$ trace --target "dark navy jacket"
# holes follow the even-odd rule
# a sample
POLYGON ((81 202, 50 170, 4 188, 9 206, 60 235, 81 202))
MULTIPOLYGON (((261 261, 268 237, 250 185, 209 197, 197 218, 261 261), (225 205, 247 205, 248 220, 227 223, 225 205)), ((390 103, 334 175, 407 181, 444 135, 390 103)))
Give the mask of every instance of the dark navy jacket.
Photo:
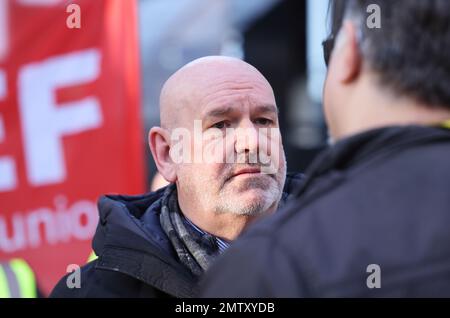
POLYGON ((201 295, 208 297, 416 297, 440 296, 450 297, 450 130, 428 127, 393 127, 366 132, 343 141, 322 153, 308 170, 303 185, 297 192, 297 198, 274 215, 257 224, 236 241, 232 247, 216 262, 205 276, 201 295), (372 264, 379 267, 380 271, 370 268, 372 264), (381 288, 371 288, 378 282, 381 288))
MULTIPOLYGON (((93 249, 100 258, 81 267, 81 288, 68 288, 66 282, 68 276, 63 277, 51 293, 50 297, 193 297, 196 293, 197 279, 180 263, 170 242, 160 225, 159 216, 164 189, 140 196, 105 196, 99 199, 99 223, 93 241, 93 249)), ((287 202, 290 192, 298 187, 302 179, 302 175, 296 174, 287 177, 284 189, 282 202, 287 202)))

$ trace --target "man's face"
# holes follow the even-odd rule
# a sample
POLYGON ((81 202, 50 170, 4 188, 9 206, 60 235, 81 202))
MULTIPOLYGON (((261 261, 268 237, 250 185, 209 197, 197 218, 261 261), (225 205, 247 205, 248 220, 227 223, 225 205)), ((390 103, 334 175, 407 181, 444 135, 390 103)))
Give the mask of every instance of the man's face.
POLYGON ((334 104, 337 99, 337 94, 338 86, 335 79, 334 73, 328 71, 327 74, 324 85, 323 94, 323 104, 325 119, 328 127, 329 133, 329 137, 333 140, 335 139, 337 134, 336 130, 337 130, 336 126, 338 121, 336 117, 340 114, 336 111, 338 107, 334 104))
POLYGON ((197 200, 196 207, 205 211, 219 213, 231 213, 241 215, 252 215, 275 211, 281 196, 286 174, 286 166, 284 152, 279 131, 277 111, 274 95, 270 86, 265 79, 254 74, 241 74, 237 76, 226 76, 215 78, 205 85, 203 91, 193 95, 194 111, 184 117, 184 127, 190 131, 191 138, 190 147, 190 162, 183 161, 177 165, 177 181, 179 190, 187 192, 193 200, 197 200))
POLYGON ((363 63, 360 50, 360 46, 357 35, 357 28, 353 22, 345 20, 336 38, 332 51, 328 50, 329 59, 327 75, 324 87, 324 112, 330 134, 333 140, 338 140, 356 132, 355 127, 367 126, 366 118, 360 116, 361 102, 366 99, 370 99, 370 91, 373 86, 371 78, 367 77, 368 71, 362 67, 363 63))
POLYGON ((327 124, 329 131, 330 137, 334 140, 337 136, 339 116, 343 111, 342 107, 339 107, 337 104, 345 98, 345 96, 342 96, 338 79, 338 75, 333 64, 332 63, 331 59, 334 47, 334 46, 328 48, 329 52, 325 53, 324 51, 324 55, 328 55, 328 58, 326 62, 328 68, 323 90, 323 101, 324 113, 327 124))

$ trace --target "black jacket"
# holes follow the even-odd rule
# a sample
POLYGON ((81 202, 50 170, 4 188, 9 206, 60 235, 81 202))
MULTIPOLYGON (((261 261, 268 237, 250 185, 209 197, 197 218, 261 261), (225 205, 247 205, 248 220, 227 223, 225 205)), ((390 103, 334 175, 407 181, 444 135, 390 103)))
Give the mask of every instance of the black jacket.
POLYGON ((364 133, 341 142, 322 153, 308 170, 302 187, 297 192, 298 197, 272 217, 265 219, 247 232, 232 246, 204 277, 201 296, 210 297, 357 297, 376 296, 389 297, 450 296, 450 130, 430 127, 391 127, 364 133), (378 265, 381 271, 368 267, 372 264, 378 265), (380 288, 372 288, 376 282, 381 284, 380 288))
MULTIPOLYGON (((160 225, 159 216, 161 208, 161 200, 164 189, 141 196, 105 196, 99 199, 99 223, 93 241, 93 249, 100 258, 81 267, 81 288, 68 288, 66 283, 68 275, 62 278, 51 293, 50 297, 176 297, 193 297, 196 293, 197 279, 189 270, 180 263, 170 242, 160 225)), ((300 174, 288 176, 283 193, 283 202, 287 201, 291 190, 297 188, 303 178, 300 174)))

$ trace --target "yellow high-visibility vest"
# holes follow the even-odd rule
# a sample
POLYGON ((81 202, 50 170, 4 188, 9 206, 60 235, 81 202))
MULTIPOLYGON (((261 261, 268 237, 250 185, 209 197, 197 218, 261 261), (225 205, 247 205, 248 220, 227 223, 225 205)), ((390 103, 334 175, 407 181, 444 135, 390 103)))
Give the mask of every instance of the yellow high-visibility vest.
POLYGON ((0 298, 34 298, 38 297, 35 276, 28 264, 23 259, 13 259, 8 262, 0 263, 0 298))
POLYGON ((96 252, 92 251, 91 254, 90 254, 88 259, 87 262, 90 262, 98 258, 98 256, 94 253, 96 252))
POLYGON ((444 128, 450 129, 450 120, 448 120, 443 122, 442 121, 441 126, 444 128))

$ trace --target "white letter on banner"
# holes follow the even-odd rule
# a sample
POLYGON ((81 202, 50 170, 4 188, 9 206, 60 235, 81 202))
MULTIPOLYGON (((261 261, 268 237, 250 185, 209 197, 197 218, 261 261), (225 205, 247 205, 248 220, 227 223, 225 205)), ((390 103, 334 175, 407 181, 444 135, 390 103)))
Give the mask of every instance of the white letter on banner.
POLYGON ((60 105, 56 105, 55 90, 58 88, 76 85, 93 81, 99 76, 101 63, 100 54, 96 48, 47 59, 42 62, 25 66, 19 73, 19 102, 22 125, 28 179, 32 185, 37 186, 64 182, 66 175, 66 168, 61 137, 100 127, 102 122, 101 108, 97 99, 91 96, 75 102, 65 103, 60 105))

